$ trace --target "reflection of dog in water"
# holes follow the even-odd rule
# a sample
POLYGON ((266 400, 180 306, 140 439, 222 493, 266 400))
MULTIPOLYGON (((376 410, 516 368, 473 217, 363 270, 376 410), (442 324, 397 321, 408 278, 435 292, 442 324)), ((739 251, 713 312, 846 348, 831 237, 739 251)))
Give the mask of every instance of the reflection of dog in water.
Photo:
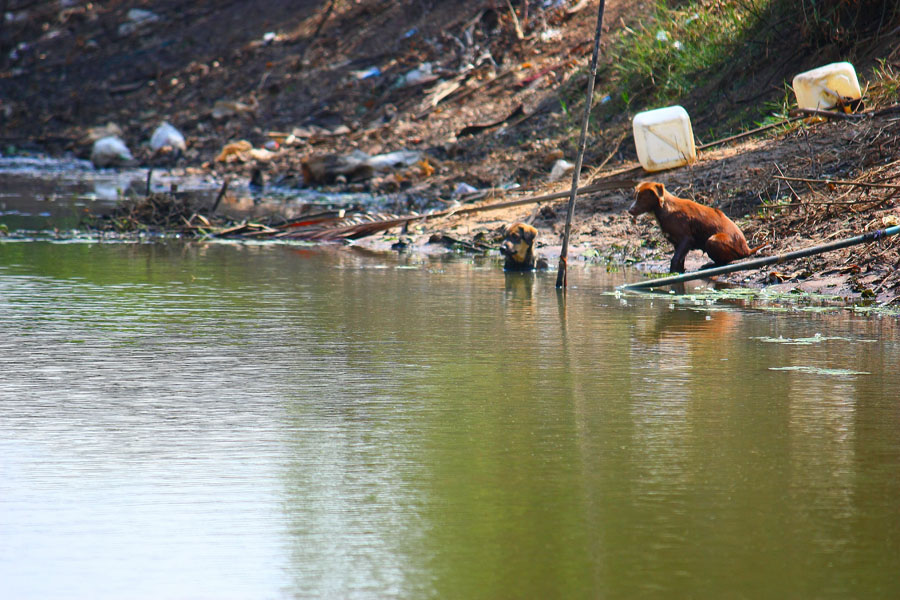
POLYGON ((508 227, 500 247, 500 251, 505 257, 504 269, 510 271, 529 271, 535 269, 542 269, 547 267, 547 261, 542 258, 535 258, 533 248, 537 235, 537 231, 533 226, 518 222, 508 227))

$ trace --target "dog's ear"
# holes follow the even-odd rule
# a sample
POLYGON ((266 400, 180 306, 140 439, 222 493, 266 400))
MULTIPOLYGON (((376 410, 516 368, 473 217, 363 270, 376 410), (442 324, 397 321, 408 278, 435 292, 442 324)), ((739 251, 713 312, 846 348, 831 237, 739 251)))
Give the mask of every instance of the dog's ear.
POLYGON ((640 203, 639 205, 650 209, 651 207, 661 205, 662 201, 662 196, 658 194, 657 185, 660 184, 647 183, 638 187, 636 195, 635 204, 640 203))
POLYGON ((656 182, 646 181, 638 184, 635 189, 635 195, 640 196, 644 194, 648 194, 652 196, 656 196, 662 198, 665 193, 665 188, 663 184, 656 182))
POLYGON ((522 235, 523 239, 528 243, 533 243, 535 239, 536 235, 536 230, 529 228, 523 228, 522 235))

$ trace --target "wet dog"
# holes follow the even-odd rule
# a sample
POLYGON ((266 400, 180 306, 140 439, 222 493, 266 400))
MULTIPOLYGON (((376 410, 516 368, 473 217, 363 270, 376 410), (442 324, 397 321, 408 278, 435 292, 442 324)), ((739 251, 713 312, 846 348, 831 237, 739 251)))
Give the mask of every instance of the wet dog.
POLYGON ((546 260, 535 258, 533 250, 538 231, 532 226, 519 222, 508 227, 500 247, 500 251, 505 257, 504 269, 510 271, 527 271, 546 267, 546 260))
POLYGON ((742 232, 721 210, 699 204, 690 200, 679 198, 666 191, 663 184, 654 182, 642 182, 636 188, 634 201, 628 211, 634 218, 649 211, 654 214, 664 235, 676 248, 670 264, 670 273, 683 273, 685 257, 691 249, 703 250, 714 262, 703 267, 719 266, 749 256, 762 247, 751 250, 742 232))

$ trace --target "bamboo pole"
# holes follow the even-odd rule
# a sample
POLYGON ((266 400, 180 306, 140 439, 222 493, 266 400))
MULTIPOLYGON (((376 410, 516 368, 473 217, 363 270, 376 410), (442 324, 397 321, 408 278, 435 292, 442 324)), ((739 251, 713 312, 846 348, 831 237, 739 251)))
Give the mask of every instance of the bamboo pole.
POLYGON ((893 226, 888 228, 871 232, 857 236, 822 245, 783 254, 755 259, 740 263, 736 263, 682 274, 623 285, 621 288, 627 290, 634 290, 658 287, 699 279, 703 279, 718 275, 761 267, 777 263, 781 263, 855 245, 874 241, 900 233, 900 226, 893 226))
POLYGON ((580 175, 586 144, 586 140, 595 82, 596 77, 605 0, 600 0, 599 5, 595 36, 589 76, 585 106, 580 135, 579 148, 573 173, 571 189, 567 212, 567 217, 556 282, 556 287, 565 289, 567 280, 566 275, 566 265, 571 224, 574 214, 575 203, 580 175))

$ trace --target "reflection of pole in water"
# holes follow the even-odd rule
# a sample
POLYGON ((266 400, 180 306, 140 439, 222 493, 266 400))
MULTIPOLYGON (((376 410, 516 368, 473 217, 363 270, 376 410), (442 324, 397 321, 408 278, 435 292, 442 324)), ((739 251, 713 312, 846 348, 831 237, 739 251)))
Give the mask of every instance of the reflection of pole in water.
POLYGON ((560 320, 560 325, 564 351, 567 345, 566 342, 566 288, 557 286, 557 300, 558 312, 560 320))

